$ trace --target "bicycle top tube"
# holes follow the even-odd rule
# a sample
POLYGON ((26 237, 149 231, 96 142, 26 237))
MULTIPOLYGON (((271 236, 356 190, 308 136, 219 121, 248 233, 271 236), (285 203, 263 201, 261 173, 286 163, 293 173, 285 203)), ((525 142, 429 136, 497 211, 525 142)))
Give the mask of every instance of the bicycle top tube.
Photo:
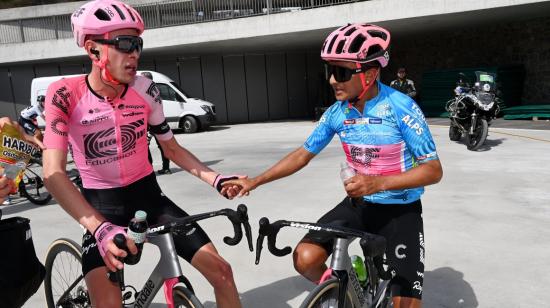
POLYGON ((256 248, 256 264, 259 264, 260 257, 263 244, 264 237, 268 236, 268 249, 273 255, 281 257, 288 254, 293 250, 288 246, 282 249, 276 248, 276 238, 281 228, 286 227, 292 227, 328 233, 340 238, 360 238, 360 245, 366 258, 381 255, 385 252, 386 245, 386 241, 384 237, 366 232, 341 226, 306 222, 279 220, 271 224, 265 216, 259 220, 260 225, 256 248))

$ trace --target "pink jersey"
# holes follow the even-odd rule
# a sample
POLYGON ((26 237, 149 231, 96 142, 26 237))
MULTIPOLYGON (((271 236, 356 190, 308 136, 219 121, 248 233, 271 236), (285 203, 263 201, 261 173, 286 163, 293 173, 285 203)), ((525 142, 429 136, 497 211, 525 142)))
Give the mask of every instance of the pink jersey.
POLYGON ((147 125, 159 140, 169 140, 173 135, 165 121, 159 90, 151 80, 138 75, 134 80, 118 98, 112 101, 106 100, 93 91, 89 85, 87 75, 59 80, 49 86, 46 97, 46 126, 44 144, 47 149, 58 149, 66 151, 70 147, 76 165, 81 175, 84 187, 96 189, 122 187, 132 183, 153 172, 152 165, 148 162, 147 125))

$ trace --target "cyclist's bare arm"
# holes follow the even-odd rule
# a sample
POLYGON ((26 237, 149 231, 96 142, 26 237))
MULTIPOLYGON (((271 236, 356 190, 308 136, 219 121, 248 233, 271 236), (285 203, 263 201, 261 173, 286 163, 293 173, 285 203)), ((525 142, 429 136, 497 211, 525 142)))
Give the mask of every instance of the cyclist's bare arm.
POLYGON ((176 164, 183 169, 196 176, 205 182, 211 185, 213 184, 218 173, 214 171, 204 164, 195 156, 191 152, 179 145, 175 138, 173 137, 167 140, 162 140, 158 139, 159 143, 163 150, 165 157, 172 161, 176 164))
MULTIPOLYGON (((76 220, 92 234, 106 219, 86 201, 82 195, 68 178, 65 171, 67 153, 58 149, 46 149, 43 153, 43 163, 44 181, 48 190, 66 212, 76 220)), ((109 253, 104 258, 107 267, 113 272, 123 264, 113 256, 126 257, 126 251, 117 248, 112 241, 108 246, 109 253)), ((127 242, 128 249, 133 253, 137 253, 137 249, 133 241, 129 240, 127 242)))
POLYGON ((372 194, 384 190, 394 190, 418 187, 434 184, 440 181, 443 173, 441 165, 439 160, 435 159, 418 165, 418 166, 400 174, 384 176, 373 176, 358 174, 345 182, 345 188, 349 196, 354 197, 359 197, 372 194))
POLYGON ((248 179, 229 180, 222 185, 238 185, 242 187, 238 197, 248 194, 249 191, 253 190, 259 186, 264 184, 293 174, 301 169, 309 163, 316 155, 308 151, 301 145, 299 148, 290 153, 263 173, 254 178, 248 179))

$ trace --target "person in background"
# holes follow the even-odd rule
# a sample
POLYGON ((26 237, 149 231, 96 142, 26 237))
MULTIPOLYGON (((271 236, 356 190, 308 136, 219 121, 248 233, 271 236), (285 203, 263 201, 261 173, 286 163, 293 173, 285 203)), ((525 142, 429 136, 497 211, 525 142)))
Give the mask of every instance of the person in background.
MULTIPOLYGON (((152 138, 154 138, 157 145, 160 151, 162 160, 162 169, 158 170, 157 169, 157 174, 162 175, 166 174, 170 174, 172 173, 169 166, 170 165, 170 161, 169 159, 165 157, 164 152, 157 139, 154 134, 150 134, 148 134, 148 140, 150 143, 150 136, 152 135, 152 138)), ((153 80, 152 74, 149 72, 142 72, 141 75, 151 80, 153 80)), ((153 162, 152 156, 150 151, 148 148, 148 158, 150 163, 152 164, 153 162)))
POLYGON ((414 99, 415 98, 417 93, 414 84, 415 83, 411 80, 406 78, 406 68, 402 67, 398 69, 397 74, 397 79, 392 81, 390 84, 391 87, 401 92, 414 99))

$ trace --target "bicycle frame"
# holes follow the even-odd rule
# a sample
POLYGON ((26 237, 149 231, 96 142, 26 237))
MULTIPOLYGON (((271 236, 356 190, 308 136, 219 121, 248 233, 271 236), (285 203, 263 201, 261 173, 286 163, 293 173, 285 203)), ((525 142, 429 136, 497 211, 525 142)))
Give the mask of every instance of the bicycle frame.
MULTIPOLYGON (((223 239, 226 244, 234 246, 240 242, 243 236, 242 225, 248 242, 249 250, 253 251, 251 236, 251 230, 248 220, 247 209, 245 205, 241 204, 236 211, 230 209, 226 209, 179 218, 167 223, 152 226, 147 231, 147 242, 158 247, 160 252, 160 259, 148 278, 140 291, 135 290, 132 286, 130 286, 137 294, 134 302, 123 307, 145 308, 149 306, 163 284, 165 288, 165 296, 168 307, 174 308, 173 295, 173 288, 176 283, 181 282, 185 285, 187 289, 193 293, 193 290, 188 280, 183 275, 178 258, 173 238, 173 233, 181 228, 187 227, 198 221, 218 216, 226 216, 232 222, 234 233, 234 237, 227 236, 223 239)), ((109 273, 111 281, 118 283, 122 292, 126 289, 123 270, 109 273)), ((59 306, 76 285, 83 279, 82 273, 68 288, 60 297, 55 306, 59 306)), ((123 293, 123 302, 128 299, 125 295, 129 293, 123 293)), ((121 250, 126 247, 117 245, 121 250)), ((117 244, 117 235, 114 239, 117 244)), ((124 239, 121 241, 125 244, 124 239)))
POLYGON ((335 237, 331 259, 330 266, 324 273, 320 279, 319 284, 334 277, 338 279, 339 287, 338 301, 341 305, 345 305, 348 291, 352 302, 355 307, 377 307, 382 300, 390 280, 385 280, 379 281, 382 276, 388 277, 388 273, 384 271, 381 264, 375 264, 372 256, 381 256, 385 248, 385 240, 379 236, 356 230, 343 227, 313 223, 280 220, 270 224, 268 219, 264 217, 260 221, 260 232, 257 243, 256 258, 256 264, 258 264, 263 241, 263 237, 268 236, 269 251, 276 256, 283 256, 291 252, 290 246, 282 249, 276 248, 276 237, 279 231, 283 227, 291 227, 330 233, 335 237), (352 266, 351 259, 348 253, 349 246, 356 238, 362 238, 360 243, 365 257, 365 265, 367 266, 369 275, 369 282, 372 287, 369 296, 366 296, 363 288, 359 282, 356 273, 352 266), (379 286, 378 290, 383 290, 373 295, 375 286, 379 286), (382 270, 384 273, 377 273, 382 270))
POLYGON ((165 289, 165 296, 168 307, 173 308, 174 306, 172 295, 172 288, 179 280, 178 278, 183 276, 182 272, 171 233, 158 234, 160 235, 148 236, 147 239, 148 243, 152 244, 158 247, 160 251, 160 259, 156 266, 142 288, 138 293, 139 294, 131 307, 138 308, 148 307, 164 283, 165 289))

